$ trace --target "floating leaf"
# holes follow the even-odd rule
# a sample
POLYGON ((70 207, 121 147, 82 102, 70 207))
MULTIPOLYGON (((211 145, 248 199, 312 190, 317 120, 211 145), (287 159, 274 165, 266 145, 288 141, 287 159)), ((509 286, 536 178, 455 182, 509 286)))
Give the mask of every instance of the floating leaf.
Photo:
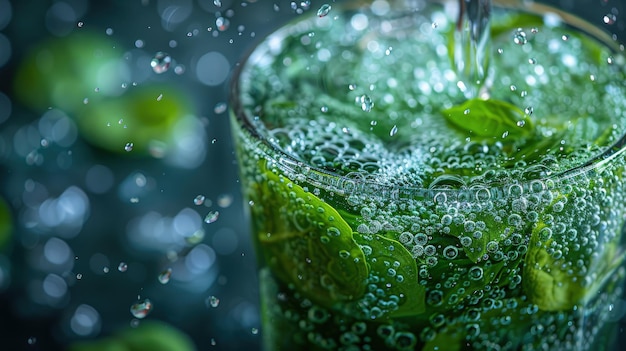
POLYGON ((517 138, 530 135, 533 130, 532 121, 521 109, 507 102, 492 99, 488 100, 476 99, 471 99, 466 101, 462 104, 442 111, 443 116, 453 125, 473 138, 488 139, 517 138))

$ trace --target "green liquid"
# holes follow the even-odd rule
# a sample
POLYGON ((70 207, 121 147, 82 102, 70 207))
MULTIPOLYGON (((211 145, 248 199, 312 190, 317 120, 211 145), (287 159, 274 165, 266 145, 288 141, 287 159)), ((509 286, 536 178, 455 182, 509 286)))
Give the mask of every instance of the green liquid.
POLYGON ((554 23, 554 18, 520 13, 492 13, 493 80, 488 87, 488 102, 467 99, 458 85, 451 53, 454 22, 438 7, 408 15, 363 16, 354 12, 333 10, 323 18, 297 22, 263 43, 243 68, 236 98, 256 131, 252 132, 233 116, 244 192, 251 205, 252 233, 259 253, 264 341, 267 350, 608 350, 620 300, 626 271, 624 264, 625 163, 620 139, 626 124, 626 91, 623 58, 583 34, 554 23), (254 133, 268 141, 260 144, 254 133))

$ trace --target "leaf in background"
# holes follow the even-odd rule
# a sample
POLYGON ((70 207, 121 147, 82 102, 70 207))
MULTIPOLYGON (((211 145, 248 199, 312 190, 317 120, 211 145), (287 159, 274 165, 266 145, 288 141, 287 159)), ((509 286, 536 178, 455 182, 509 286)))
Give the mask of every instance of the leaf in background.
POLYGON ((453 125, 473 138, 488 139, 517 138, 528 136, 532 133, 533 129, 532 121, 523 111, 514 105, 503 101, 491 99, 490 100, 474 99, 469 99, 462 104, 442 111, 442 115, 453 125))

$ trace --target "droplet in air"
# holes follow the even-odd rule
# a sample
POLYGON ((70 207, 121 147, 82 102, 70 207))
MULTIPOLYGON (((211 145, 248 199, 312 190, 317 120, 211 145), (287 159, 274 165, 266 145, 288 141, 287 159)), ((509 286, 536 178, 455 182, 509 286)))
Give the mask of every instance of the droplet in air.
POLYGON ((366 112, 370 112, 372 109, 374 105, 374 103, 371 98, 371 97, 365 94, 359 98, 359 101, 361 105, 362 110, 366 112))
POLYGON ((526 115, 530 115, 529 116, 533 114, 534 110, 535 109, 531 106, 527 106, 529 107, 526 107, 524 111, 526 115))
POLYGON ((132 151, 134 146, 134 143, 130 142, 128 144, 127 142, 124 148, 125 151, 128 152, 132 151))
POLYGON ((617 18, 616 17, 614 14, 608 14, 604 16, 603 17, 603 22, 606 24, 610 25, 614 24, 617 18))
POLYGON ((219 31, 224 31, 228 29, 230 24, 229 20, 226 18, 222 17, 218 17, 215 22, 216 26, 219 31))
POLYGON ((136 303, 131 306, 130 311, 132 315, 136 318, 141 319, 145 318, 152 310, 153 306, 150 300, 146 299, 144 300, 136 303))
POLYGON ((398 129, 397 125, 394 125, 390 131, 389 135, 392 136, 396 135, 397 131, 398 133, 398 129))
POLYGON ((161 272, 158 276, 158 281, 162 284, 167 284, 170 280, 172 272, 172 270, 171 268, 167 268, 167 269, 161 272))
POLYGON ((205 223, 209 224, 213 223, 218 220, 219 216, 219 211, 211 211, 205 216, 204 221, 205 223))
POLYGON ((204 202, 206 198, 204 195, 197 195, 194 199, 194 204, 199 206, 200 205, 204 204, 204 202))
POLYGON ((526 33, 520 29, 518 29, 515 33, 513 37, 513 40, 515 44, 520 45, 524 45, 528 42, 527 41, 526 33))
POLYGON ((167 53, 163 52, 157 52, 151 61, 150 65, 155 73, 160 74, 167 72, 171 64, 172 60, 172 59, 167 53))
POLYGON ((214 308, 218 306, 220 302, 219 298, 216 298, 218 297, 212 295, 212 296, 209 297, 207 301, 210 306, 214 308))
POLYGON ((332 7, 328 4, 324 4, 318 9, 317 14, 317 16, 320 17, 325 17, 330 11, 332 7))
POLYGON ((121 263, 118 266, 118 271, 122 272, 126 272, 128 268, 128 267, 127 263, 123 262, 119 262, 121 263))
POLYGON ((224 113, 227 109, 227 104, 224 102, 220 102, 216 104, 214 108, 214 113, 219 114, 224 113))

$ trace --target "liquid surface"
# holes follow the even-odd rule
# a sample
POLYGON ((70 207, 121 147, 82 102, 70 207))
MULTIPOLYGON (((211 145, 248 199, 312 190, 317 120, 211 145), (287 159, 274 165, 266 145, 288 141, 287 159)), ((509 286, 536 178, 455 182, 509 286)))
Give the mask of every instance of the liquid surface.
POLYGON ((440 181, 462 185, 491 182, 492 178, 501 179, 520 178, 519 170, 528 178, 545 177, 574 167, 603 152, 622 135, 626 109, 623 60, 594 40, 560 26, 558 17, 494 13, 492 21, 493 51, 491 62, 491 82, 484 82, 481 98, 466 102, 463 85, 452 63, 454 22, 444 11, 432 10, 390 19, 360 14, 329 15, 291 29, 294 33, 280 33, 268 39, 258 56, 253 56, 243 76, 243 101, 257 128, 270 142, 299 161, 342 175, 355 174, 386 184, 413 187, 433 187, 440 181))

